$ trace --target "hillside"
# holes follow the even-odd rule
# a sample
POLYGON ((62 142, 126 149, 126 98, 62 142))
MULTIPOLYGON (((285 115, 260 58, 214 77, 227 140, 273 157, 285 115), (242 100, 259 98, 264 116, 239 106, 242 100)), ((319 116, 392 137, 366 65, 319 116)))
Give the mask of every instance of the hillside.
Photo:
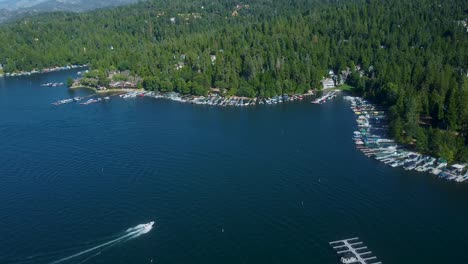
POLYGON ((63 0, 19 0, 21 1, 13 0, 0 0, 0 23, 20 17, 47 12, 61 11, 78 12, 90 11, 95 9, 113 7, 137 2, 140 0, 63 0))
POLYGON ((336 73, 347 71, 351 74, 346 83, 355 87, 354 91, 390 109, 392 135, 400 141, 413 145, 418 151, 444 157, 450 160, 468 160, 468 108, 468 36, 462 22, 467 20, 466 2, 459 0, 445 1, 437 5, 430 0, 390 1, 334 1, 306 0, 293 2, 260 0, 240 4, 236 1, 149 1, 126 7, 82 13, 53 13, 23 19, 0 28, 0 61, 7 72, 74 63, 89 63, 94 68, 104 71, 111 69, 130 70, 146 79, 146 89, 206 95, 210 87, 216 87, 230 94, 261 97, 300 92, 320 87, 320 82, 330 70, 336 73))

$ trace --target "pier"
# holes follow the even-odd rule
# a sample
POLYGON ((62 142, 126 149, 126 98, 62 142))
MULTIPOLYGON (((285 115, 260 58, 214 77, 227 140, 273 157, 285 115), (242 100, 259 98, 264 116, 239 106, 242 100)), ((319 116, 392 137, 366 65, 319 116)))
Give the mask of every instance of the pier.
POLYGON ((342 263, 371 264, 382 264, 382 262, 378 261, 376 256, 373 255, 372 251, 369 251, 367 247, 360 240, 357 236, 353 238, 346 239, 329 242, 330 246, 334 249, 339 256, 342 263))

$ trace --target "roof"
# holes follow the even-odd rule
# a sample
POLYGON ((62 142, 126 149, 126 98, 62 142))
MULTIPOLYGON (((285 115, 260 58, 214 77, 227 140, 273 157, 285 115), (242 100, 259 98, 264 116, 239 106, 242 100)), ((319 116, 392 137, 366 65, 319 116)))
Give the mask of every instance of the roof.
POLYGON ((465 168, 465 165, 458 164, 454 164, 451 166, 457 169, 461 169, 465 168))

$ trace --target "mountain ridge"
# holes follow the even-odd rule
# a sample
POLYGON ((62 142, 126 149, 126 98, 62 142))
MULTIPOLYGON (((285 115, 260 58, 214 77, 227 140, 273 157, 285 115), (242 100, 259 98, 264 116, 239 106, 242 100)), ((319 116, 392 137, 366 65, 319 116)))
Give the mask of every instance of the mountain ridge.
POLYGON ((22 0, 18 1, 12 0, 2 0, 0 3, 0 23, 4 22, 26 15, 49 12, 61 11, 78 12, 83 12, 96 9, 112 7, 135 3, 142 0, 101 0, 97 1, 89 0, 22 0))

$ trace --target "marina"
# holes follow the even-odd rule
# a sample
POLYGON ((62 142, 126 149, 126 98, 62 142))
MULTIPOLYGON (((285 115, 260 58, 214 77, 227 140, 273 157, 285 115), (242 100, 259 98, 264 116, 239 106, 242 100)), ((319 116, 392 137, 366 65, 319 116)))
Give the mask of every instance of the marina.
POLYGON ((327 102, 334 98, 336 98, 339 92, 340 91, 334 91, 327 93, 324 95, 318 98, 317 98, 310 103, 317 104, 322 104, 327 102))
POLYGON ((91 98, 88 97, 92 97, 95 95, 90 95, 92 96, 81 97, 77 97, 66 99, 62 99, 52 103, 50 104, 57 106, 65 104, 67 104, 75 102, 79 102, 80 105, 87 105, 99 102, 104 101, 110 100, 110 96, 100 97, 95 98, 91 98), (87 101, 82 102, 85 98, 89 98, 87 101))
MULTIPOLYGON (((397 144, 394 140, 389 138, 387 118, 386 113, 384 108, 374 105, 363 99, 358 97, 344 96, 344 100, 351 102, 351 109, 356 116, 356 121, 358 130, 353 132, 352 139, 357 149, 361 151, 365 156, 374 158, 374 159, 394 168, 400 167, 404 170, 408 171, 412 170, 421 173, 430 173, 437 176, 442 179, 459 183, 468 182, 468 172, 466 164, 453 164, 449 166, 447 161, 418 153, 405 146, 397 144)), ((286 95, 269 98, 224 97, 217 94, 206 96, 182 95, 174 92, 166 93, 160 93, 158 92, 137 90, 124 93, 117 93, 110 96, 98 97, 94 97, 97 95, 90 95, 86 97, 77 97, 59 100, 51 104, 55 106, 77 102, 81 105, 89 105, 110 100, 112 96, 117 96, 123 99, 128 99, 140 97, 146 97, 158 99, 165 99, 178 102, 191 104, 202 105, 230 107, 245 107, 259 105, 270 105, 296 101, 301 101, 307 96, 313 95, 313 91, 302 95, 296 94, 290 96, 286 95)), ((339 91, 332 91, 312 101, 311 103, 322 104, 338 96, 339 91)))
POLYGON ((339 257, 340 263, 347 264, 382 264, 382 262, 378 261, 376 256, 364 244, 358 237, 353 237, 355 238, 351 238, 329 242, 330 246, 335 250, 339 257))
POLYGON ((62 82, 59 83, 55 82, 56 83, 48 82, 50 83, 45 83, 41 84, 41 87, 55 87, 62 86, 65 84, 62 82))
POLYGON ((468 182, 468 172, 465 164, 454 164, 449 167, 447 161, 441 158, 437 159, 433 157, 415 152, 404 146, 398 144, 393 140, 388 138, 388 127, 386 114, 383 108, 376 106, 361 98, 357 97, 346 96, 343 98, 351 103, 351 109, 357 117, 356 121, 358 126, 359 131, 354 131, 352 138, 356 146, 361 152, 368 157, 372 157, 377 160, 392 167, 400 167, 406 170, 413 170, 419 172, 430 173, 439 177, 439 178, 459 183, 464 182, 468 182))
POLYGON ((186 103, 199 105, 222 106, 231 106, 242 107, 258 105, 271 105, 285 103, 285 102, 302 101, 307 96, 313 96, 312 90, 305 94, 300 94, 277 96, 270 98, 253 98, 233 96, 225 97, 215 94, 205 96, 183 95, 173 92, 167 93, 134 91, 125 94, 121 94, 118 96, 122 98, 149 97, 159 99, 165 99, 183 103, 186 103))
MULTIPOLYGON (((329 245, 329 241, 359 236, 382 263, 468 263, 464 248, 468 231, 463 227, 468 218, 468 206, 460 201, 468 199, 465 186, 417 175, 416 169, 410 171, 400 170, 368 158, 354 147, 353 131, 358 130, 355 115, 340 95, 323 105, 311 106, 312 97, 276 106, 220 107, 182 103, 142 96, 142 89, 132 99, 109 95, 110 100, 84 105, 78 103, 106 95, 84 89, 70 90, 63 88, 37 89, 43 82, 63 82, 77 71, 52 73, 42 78, 31 77, 7 78, 0 84, 2 95, 2 176, 5 180, 0 193, 5 202, 3 235, 9 239, 0 241, 0 264, 24 257, 53 251, 97 238, 96 233, 105 235, 157 219, 161 228, 154 229, 143 238, 145 246, 140 247, 135 239, 135 252, 114 247, 97 257, 96 262, 150 263, 151 258, 164 262, 190 263, 195 262, 218 263, 221 258, 228 263, 252 262, 307 263, 340 263, 336 253, 329 245), (58 106, 49 105, 53 101, 83 97, 78 101, 58 106), (246 243, 245 237, 258 234, 257 241, 246 243), (120 212, 110 219, 106 209, 120 212), (196 241, 185 241, 187 237, 195 237, 196 241), (65 214, 56 208, 68 208, 65 214), (83 223, 89 223, 89 228, 82 229, 83 223), (115 203, 114 198, 126 202, 115 203)), ((381 157, 401 150, 388 147, 381 157)), ((384 132, 370 122, 372 131, 379 135, 384 132)), ((385 142, 386 135, 374 138, 391 146, 393 141, 385 142)), ((371 148, 367 153, 376 155, 380 150, 371 148)), ((47 261, 32 261, 28 263, 51 263, 47 261)), ((417 165, 423 167, 430 159, 417 165)))

